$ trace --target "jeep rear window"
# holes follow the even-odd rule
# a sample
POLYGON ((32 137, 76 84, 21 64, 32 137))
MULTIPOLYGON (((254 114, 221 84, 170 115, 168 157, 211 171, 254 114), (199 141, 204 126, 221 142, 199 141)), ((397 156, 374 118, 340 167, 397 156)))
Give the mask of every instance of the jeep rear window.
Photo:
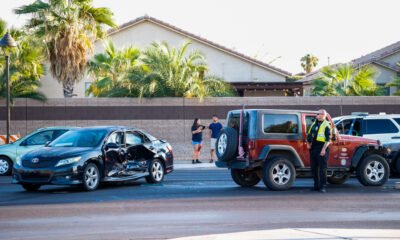
MULTIPOLYGON (((228 126, 235 129, 239 132, 240 120, 240 114, 231 114, 229 117, 228 126)), ((244 114, 243 123, 243 136, 248 136, 248 130, 249 114, 247 113, 244 114)))
POLYGON ((294 134, 298 133, 298 117, 297 115, 289 114, 264 114, 263 121, 263 128, 265 133, 279 133, 290 134, 294 134))
POLYGON ((365 134, 380 134, 391 133, 395 133, 400 132, 390 119, 367 119, 369 120, 364 120, 363 128, 364 126, 365 128, 365 134))
POLYGON ((394 119, 400 126, 400 118, 394 118, 394 119))

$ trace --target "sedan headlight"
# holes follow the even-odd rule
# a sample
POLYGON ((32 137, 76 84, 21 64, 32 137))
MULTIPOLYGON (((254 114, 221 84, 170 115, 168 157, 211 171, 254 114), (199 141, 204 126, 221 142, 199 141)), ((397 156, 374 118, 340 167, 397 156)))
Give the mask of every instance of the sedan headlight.
POLYGON ((16 159, 16 165, 22 166, 22 161, 20 156, 19 155, 16 159))
POLYGON ((56 167, 65 165, 75 163, 80 161, 81 157, 79 155, 78 157, 74 157, 60 160, 56 165, 56 167))

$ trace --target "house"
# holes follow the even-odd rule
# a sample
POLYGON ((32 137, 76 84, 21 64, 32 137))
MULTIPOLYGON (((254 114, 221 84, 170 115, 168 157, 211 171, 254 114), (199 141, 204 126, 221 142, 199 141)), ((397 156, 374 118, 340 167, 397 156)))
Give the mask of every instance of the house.
MULTIPOLYGON (((108 32, 108 38, 115 43, 118 48, 121 48, 132 45, 142 48, 149 46, 153 41, 165 41, 172 46, 178 46, 189 39, 192 43, 191 48, 199 50, 205 55, 209 66, 209 74, 220 76, 233 85, 237 89, 239 96, 259 96, 274 95, 278 96, 293 95, 302 95, 302 84, 286 82, 286 79, 291 76, 291 73, 260 61, 218 44, 207 39, 193 34, 177 27, 147 15, 121 25, 118 29, 113 29, 108 32)), ((40 89, 50 98, 63 98, 62 88, 60 84, 48 74, 42 79, 43 85, 40 89)), ((76 84, 74 92, 78 97, 85 97, 85 91, 90 85, 93 80, 89 77, 85 77, 82 81, 76 84)), ((103 52, 103 41, 96 41, 94 48, 94 53, 103 52)))
MULTIPOLYGON (((383 87, 385 91, 385 95, 391 95, 396 91, 396 87, 385 87, 386 84, 391 81, 396 77, 400 76, 400 66, 396 65, 400 62, 400 41, 395 43, 378 50, 356 59, 352 60, 349 64, 353 65, 357 69, 364 66, 371 66, 375 68, 378 73, 375 79, 377 85, 383 87)), ((304 95, 310 95, 312 87, 312 81, 317 78, 321 77, 320 69, 307 75, 299 82, 303 82, 303 87, 304 95)), ((336 64, 330 66, 333 68, 337 67, 343 64, 336 64)))

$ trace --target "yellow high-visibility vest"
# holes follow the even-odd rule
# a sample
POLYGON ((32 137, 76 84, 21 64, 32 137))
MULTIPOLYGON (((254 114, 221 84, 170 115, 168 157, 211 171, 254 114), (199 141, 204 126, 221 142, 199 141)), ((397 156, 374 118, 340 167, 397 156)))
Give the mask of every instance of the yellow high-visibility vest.
MULTIPOLYGON (((316 141, 321 142, 326 142, 325 132, 326 128, 330 128, 328 129, 331 130, 330 127, 330 123, 329 125, 328 121, 324 120, 320 125, 319 129, 318 129, 316 141)), ((316 122, 314 122, 310 128, 308 134, 312 133, 311 132, 311 130, 314 126, 316 122)))

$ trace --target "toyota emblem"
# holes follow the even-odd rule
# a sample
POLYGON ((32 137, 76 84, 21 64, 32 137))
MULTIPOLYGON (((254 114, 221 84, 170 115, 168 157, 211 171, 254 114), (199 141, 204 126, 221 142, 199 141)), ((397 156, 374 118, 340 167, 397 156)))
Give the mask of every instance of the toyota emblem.
POLYGON ((37 164, 35 163, 39 163, 39 159, 37 158, 33 158, 31 161, 31 162, 37 164))

